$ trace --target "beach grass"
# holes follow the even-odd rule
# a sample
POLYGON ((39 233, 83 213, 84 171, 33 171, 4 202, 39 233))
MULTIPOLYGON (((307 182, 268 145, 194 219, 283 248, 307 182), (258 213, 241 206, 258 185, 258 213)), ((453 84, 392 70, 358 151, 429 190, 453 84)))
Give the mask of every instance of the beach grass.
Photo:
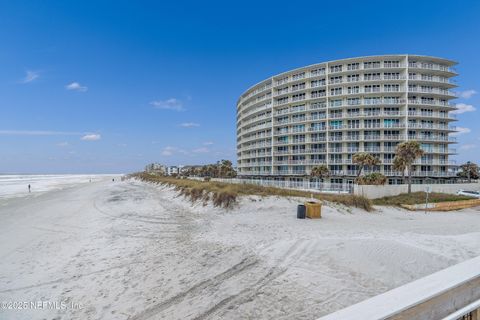
POLYGON ((137 173, 130 176, 146 181, 171 186, 182 195, 194 202, 201 201, 205 204, 211 201, 215 207, 232 208, 237 202, 238 196, 249 196, 247 195, 266 196, 298 197, 307 198, 312 196, 316 199, 326 201, 338 203, 350 207, 356 207, 368 211, 373 211, 372 201, 364 197, 350 194, 333 194, 313 193, 306 191, 269 187, 261 186, 250 184, 239 184, 211 181, 203 181, 162 176, 146 173, 137 173))
MULTIPOLYGON (((385 197, 373 200, 373 205, 382 205, 399 206, 403 204, 408 205, 423 204, 426 200, 426 192, 414 192, 408 195, 407 193, 394 196, 385 197)), ((429 193, 428 198, 429 203, 447 202, 467 200, 471 200, 473 198, 466 196, 456 195, 441 193, 429 193)))

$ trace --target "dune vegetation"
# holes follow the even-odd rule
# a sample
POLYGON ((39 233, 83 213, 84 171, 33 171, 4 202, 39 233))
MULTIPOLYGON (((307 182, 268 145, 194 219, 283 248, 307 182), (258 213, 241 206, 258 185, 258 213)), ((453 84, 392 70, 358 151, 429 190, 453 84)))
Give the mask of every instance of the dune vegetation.
POLYGON ((211 181, 204 181, 188 179, 183 179, 165 176, 151 174, 143 172, 130 175, 133 177, 146 181, 174 187, 176 191, 193 202, 201 201, 206 205, 210 200, 215 207, 232 208, 237 202, 239 196, 246 196, 250 195, 265 196, 299 197, 308 198, 312 196, 318 200, 333 202, 341 204, 350 207, 355 207, 363 209, 367 211, 373 211, 372 201, 364 197, 350 194, 335 194, 313 193, 306 191, 261 186, 249 184, 239 184, 211 181))
MULTIPOLYGON (((426 192, 414 192, 408 195, 407 193, 394 196, 385 197, 377 199, 374 199, 373 202, 376 205, 383 205, 400 206, 403 204, 409 205, 420 204, 425 203, 426 199, 426 192)), ((469 200, 473 199, 472 197, 457 195, 441 193, 429 193, 428 198, 429 203, 447 202, 456 201, 469 200)))

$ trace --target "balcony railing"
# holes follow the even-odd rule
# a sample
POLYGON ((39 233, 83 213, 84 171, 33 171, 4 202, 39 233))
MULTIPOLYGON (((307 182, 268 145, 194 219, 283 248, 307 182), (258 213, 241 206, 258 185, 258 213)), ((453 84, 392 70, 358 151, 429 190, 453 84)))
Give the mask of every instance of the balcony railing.
POLYGON ((421 93, 429 94, 430 93, 448 96, 455 97, 456 97, 456 94, 453 92, 449 90, 447 90, 436 88, 427 89, 417 88, 408 88, 408 92, 421 93))
POLYGON ((433 76, 415 75, 409 75, 408 79, 414 81, 418 81, 433 82, 450 84, 453 82, 451 80, 445 77, 433 76))
POLYGON ((456 73, 455 69, 453 67, 449 67, 437 64, 418 63, 414 63, 410 62, 408 66, 410 67, 408 68, 416 68, 430 70, 443 71, 452 73, 456 73))

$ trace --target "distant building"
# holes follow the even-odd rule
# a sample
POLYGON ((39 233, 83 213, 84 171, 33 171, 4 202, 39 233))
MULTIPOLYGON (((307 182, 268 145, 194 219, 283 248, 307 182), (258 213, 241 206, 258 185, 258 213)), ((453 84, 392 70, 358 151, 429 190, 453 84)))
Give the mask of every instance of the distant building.
POLYGON ((180 166, 167 166, 166 169, 166 175, 170 175, 168 176, 174 175, 178 175, 180 172, 180 166))
POLYGON ((145 171, 151 173, 165 174, 166 172, 166 168, 165 166, 158 163, 152 163, 150 164, 149 164, 145 167, 145 171))
POLYGON ((190 173, 190 174, 195 171, 195 170, 200 169, 204 166, 200 165, 184 165, 186 166, 181 166, 180 171, 181 174, 190 173))

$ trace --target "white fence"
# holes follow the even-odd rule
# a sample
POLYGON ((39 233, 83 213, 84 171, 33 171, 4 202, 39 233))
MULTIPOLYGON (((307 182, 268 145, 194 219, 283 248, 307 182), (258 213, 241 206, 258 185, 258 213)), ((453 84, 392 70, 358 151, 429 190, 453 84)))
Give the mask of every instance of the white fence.
MULTIPOLYGON (((398 195, 402 193, 407 193, 408 189, 408 184, 396 185, 359 185, 351 183, 327 183, 316 180, 303 179, 293 180, 282 180, 254 178, 233 178, 229 179, 219 178, 212 178, 211 181, 240 184, 249 184, 281 188, 327 193, 351 193, 373 199, 398 195)), ((428 187, 430 192, 435 192, 451 194, 455 194, 460 190, 465 190, 480 191, 480 183, 476 182, 474 183, 461 183, 439 184, 412 184, 412 192, 423 191, 428 187)), ((190 179, 201 180, 205 179, 201 177, 189 177, 190 179)))
MULTIPOLYGON (((249 184, 272 187, 291 189, 309 191, 314 192, 337 193, 353 193, 353 184, 324 183, 319 181, 299 180, 284 180, 262 179, 242 179, 234 178, 230 179, 216 178, 212 178, 211 181, 215 181, 228 183, 243 184, 249 184)), ((203 180, 205 178, 195 177, 188 177, 191 179, 199 180, 203 180)))
MULTIPOLYGON (((375 199, 384 197, 389 196, 393 196, 398 195, 402 193, 407 193, 408 189, 408 184, 403 184, 401 185, 384 185, 380 186, 370 185, 355 185, 354 190, 354 194, 364 196, 371 199, 375 199)), ((451 194, 456 194, 459 190, 480 191, 480 183, 453 183, 451 184, 412 184, 412 192, 426 191, 427 187, 429 188, 429 192, 435 192, 451 194)))

